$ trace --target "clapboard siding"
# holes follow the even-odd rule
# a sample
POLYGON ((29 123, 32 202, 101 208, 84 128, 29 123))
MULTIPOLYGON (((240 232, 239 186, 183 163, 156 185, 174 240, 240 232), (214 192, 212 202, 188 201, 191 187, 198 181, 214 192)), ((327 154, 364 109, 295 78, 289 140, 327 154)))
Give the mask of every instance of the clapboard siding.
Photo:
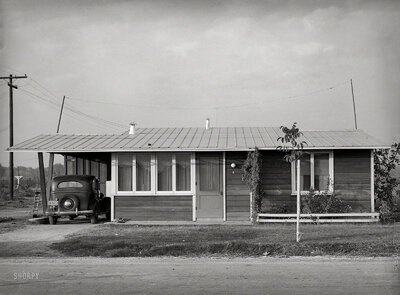
POLYGON ((296 199, 291 194, 291 165, 283 160, 283 153, 278 151, 267 151, 262 153, 263 163, 261 171, 261 178, 265 194, 262 203, 262 211, 264 212, 279 211, 291 213, 295 212, 296 204, 296 199))
POLYGON ((247 152, 226 152, 226 206, 227 220, 249 220, 250 216, 250 192, 247 185, 242 179, 242 170, 243 164, 247 156, 247 152), (231 163, 236 163, 236 169, 231 168, 231 163))
POLYGON ((121 218, 139 221, 179 221, 184 220, 188 221, 192 220, 192 196, 117 196, 115 199, 115 214, 116 218, 121 218))
POLYGON ((370 212, 371 208, 371 174, 370 150, 343 150, 334 152, 334 171, 335 175, 334 182, 336 196, 343 200, 352 207, 352 212, 370 212))

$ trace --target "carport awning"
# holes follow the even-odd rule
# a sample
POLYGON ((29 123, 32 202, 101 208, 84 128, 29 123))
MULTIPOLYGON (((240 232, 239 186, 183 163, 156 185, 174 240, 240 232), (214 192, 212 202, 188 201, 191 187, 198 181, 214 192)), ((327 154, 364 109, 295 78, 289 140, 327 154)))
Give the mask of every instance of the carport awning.
MULTIPOLYGON (((118 152, 159 151, 247 151, 257 147, 261 150, 274 150, 281 144, 276 139, 284 134, 276 127, 223 127, 206 129, 200 128, 138 128, 134 135, 127 133, 120 135, 67 135, 63 134, 47 135, 40 135, 15 145, 6 150, 11 151, 44 152, 66 153, 89 152, 118 152)), ((303 131, 303 139, 307 144, 306 149, 310 150, 327 149, 366 149, 389 148, 389 147, 361 130, 346 130, 344 131, 303 131)))

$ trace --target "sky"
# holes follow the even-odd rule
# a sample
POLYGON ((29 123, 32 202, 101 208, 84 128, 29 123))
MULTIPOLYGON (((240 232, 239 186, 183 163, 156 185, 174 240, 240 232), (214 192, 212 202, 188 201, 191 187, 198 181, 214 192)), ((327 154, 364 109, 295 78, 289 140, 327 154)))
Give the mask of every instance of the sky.
MULTIPOLYGON (((67 96, 59 133, 88 134, 121 133, 127 130, 129 122, 136 122, 138 127, 204 127, 206 118, 210 118, 211 126, 273 126, 290 125, 296 121, 302 130, 338 130, 354 128, 354 121, 350 79, 353 80, 358 127, 384 142, 389 144, 400 137, 400 1, 173 1, 8 1, 0 0, 0 76, 28 74, 28 78, 14 81, 20 88, 14 91, 14 142, 17 143, 40 134, 55 134, 62 97, 67 96)), ((8 87, 5 81, 0 81, 0 164, 8 167, 8 153, 3 151, 9 146, 8 87)), ((32 153, 15 153, 15 165, 37 166, 37 156, 32 153)))

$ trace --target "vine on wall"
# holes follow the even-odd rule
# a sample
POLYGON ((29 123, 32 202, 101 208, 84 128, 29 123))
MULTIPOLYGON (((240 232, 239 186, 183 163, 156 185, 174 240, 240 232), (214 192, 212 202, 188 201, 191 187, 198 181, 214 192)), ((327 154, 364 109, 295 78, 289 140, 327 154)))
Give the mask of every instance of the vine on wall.
POLYGON ((256 214, 261 212, 262 199, 264 195, 264 192, 261 180, 261 175, 262 160, 261 155, 257 147, 252 151, 248 152, 247 158, 243 166, 243 179, 248 186, 251 192, 253 197, 252 208, 252 220, 255 220, 256 214))

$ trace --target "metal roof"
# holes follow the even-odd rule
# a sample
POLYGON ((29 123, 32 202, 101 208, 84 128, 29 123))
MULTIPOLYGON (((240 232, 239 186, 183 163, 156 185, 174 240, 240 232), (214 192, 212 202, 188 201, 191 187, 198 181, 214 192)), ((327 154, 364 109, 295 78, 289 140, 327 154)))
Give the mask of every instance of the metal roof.
MULTIPOLYGON (((75 152, 108 152, 131 151, 242 151, 257 148, 261 150, 275 150, 280 144, 276 139, 284 133, 277 127, 214 127, 207 130, 203 128, 137 128, 134 136, 127 133, 120 135, 67 135, 63 134, 49 135, 40 135, 10 147, 8 151, 58 152, 62 153, 75 152)), ((346 131, 303 131, 303 139, 307 144, 306 149, 310 150, 321 149, 363 149, 386 148, 389 147, 360 130, 348 130, 346 131)))

